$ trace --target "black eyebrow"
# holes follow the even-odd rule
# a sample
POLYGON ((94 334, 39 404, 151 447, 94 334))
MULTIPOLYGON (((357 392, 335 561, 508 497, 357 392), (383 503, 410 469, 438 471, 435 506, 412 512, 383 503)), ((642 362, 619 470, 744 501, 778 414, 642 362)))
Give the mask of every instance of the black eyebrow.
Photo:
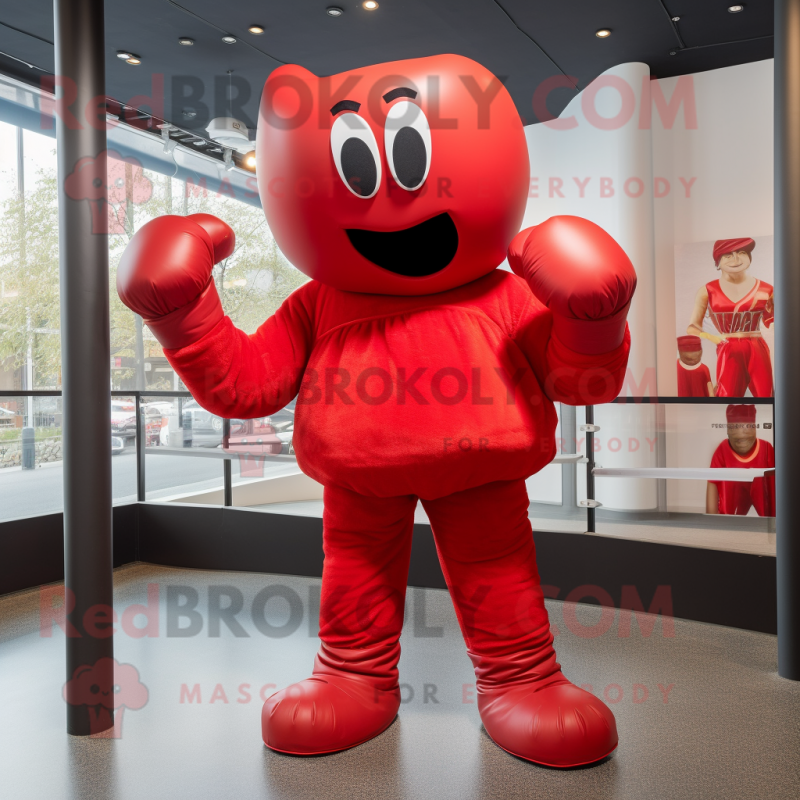
POLYGON ((404 87, 400 87, 392 90, 383 95, 383 99, 387 104, 400 97, 406 97, 412 99, 416 99, 417 95, 416 91, 412 89, 404 87))
POLYGON ((360 103, 350 100, 343 100, 336 103, 330 110, 332 115, 335 115, 341 111, 346 110, 356 112, 360 109, 360 103))

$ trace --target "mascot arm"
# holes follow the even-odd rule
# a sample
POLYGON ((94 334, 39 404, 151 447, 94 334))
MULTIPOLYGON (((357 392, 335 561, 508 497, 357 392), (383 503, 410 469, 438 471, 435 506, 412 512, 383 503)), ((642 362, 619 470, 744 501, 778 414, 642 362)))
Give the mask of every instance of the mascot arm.
POLYGON ((635 271, 628 257, 614 239, 597 225, 579 217, 558 216, 518 234, 509 247, 508 260, 513 271, 526 280, 534 295, 552 314, 553 321, 549 339, 542 353, 541 335, 536 335, 536 326, 523 324, 516 339, 531 361, 549 398, 572 405, 584 405, 608 402, 618 395, 624 378, 630 346, 630 337, 626 320, 636 282, 635 271))
POLYGON ((211 273, 213 266, 231 255, 234 248, 234 234, 228 225, 211 215, 197 214, 186 217, 164 216, 147 223, 135 234, 122 257, 117 274, 117 289, 123 303, 141 316, 164 348, 165 355, 199 403, 214 414, 226 417, 250 418, 272 413, 286 405, 297 393, 313 340, 313 323, 304 301, 305 291, 299 289, 251 336, 236 328, 223 311, 211 273))
POLYGON ((299 292, 295 292, 251 336, 236 328, 227 315, 199 341, 179 349, 165 349, 165 355, 193 395, 204 408, 219 416, 246 419, 268 415, 282 408, 297 395, 312 346, 312 326, 299 292))

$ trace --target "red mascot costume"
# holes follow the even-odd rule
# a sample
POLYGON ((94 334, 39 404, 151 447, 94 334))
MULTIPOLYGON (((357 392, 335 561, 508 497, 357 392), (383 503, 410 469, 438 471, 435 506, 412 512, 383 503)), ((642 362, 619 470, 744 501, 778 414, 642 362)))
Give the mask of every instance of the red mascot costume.
POLYGON ((211 275, 213 266, 233 252, 234 236, 227 224, 206 214, 155 218, 135 234, 117 272, 121 299, 144 318, 176 370, 202 406, 221 417, 251 418, 273 413, 298 395, 294 442, 299 466, 325 487, 320 647, 311 677, 269 697, 261 714, 265 745, 290 754, 322 754, 352 747, 379 735, 395 719, 400 703, 397 665, 415 505, 421 501, 431 521, 438 552, 476 674, 479 712, 488 734, 503 749, 536 763, 564 767, 599 761, 617 747, 616 721, 602 701, 567 681, 558 666, 538 575, 524 480, 555 457, 556 401, 575 405, 610 401, 619 391, 630 350, 626 316, 637 279, 625 252, 600 227, 577 217, 556 217, 518 234, 529 185, 529 164, 523 127, 508 92, 492 74, 470 59, 448 55, 383 64, 321 79, 294 65, 272 72, 263 91, 257 139, 258 181, 263 208, 277 242, 290 261, 310 277, 252 336, 238 330, 224 313, 211 275), (516 275, 496 269, 506 255, 516 275), (342 432, 360 447, 341 447, 342 432))

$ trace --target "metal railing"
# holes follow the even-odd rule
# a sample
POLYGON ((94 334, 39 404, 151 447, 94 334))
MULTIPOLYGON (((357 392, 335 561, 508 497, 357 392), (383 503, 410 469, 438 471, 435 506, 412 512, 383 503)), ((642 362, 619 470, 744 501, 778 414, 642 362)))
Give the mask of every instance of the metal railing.
MULTIPOLYGON (((135 432, 134 436, 136 463, 136 492, 137 500, 143 503, 146 499, 146 480, 145 455, 205 457, 222 460, 223 494, 223 504, 231 507, 233 503, 233 472, 231 464, 232 459, 248 458, 252 462, 264 461, 279 462, 290 462, 295 460, 294 456, 277 454, 249 453, 246 446, 241 444, 230 448, 231 425, 228 419, 222 419, 222 437, 220 449, 198 451, 183 447, 159 447, 147 446, 147 425, 145 417, 145 400, 159 398, 194 399, 190 392, 178 390, 112 390, 110 394, 111 398, 134 399, 135 432)), ((0 390, 0 401, 4 398, 49 397, 61 397, 62 392, 58 390, 0 390)), ((181 428, 184 424, 183 414, 178 413, 178 423, 181 428)), ((110 436, 116 435, 110 431, 110 436)))
MULTIPOLYGON (((135 436, 137 501, 146 501, 146 482, 145 455, 189 455, 223 460, 223 505, 229 507, 233 505, 232 459, 248 455, 252 458, 274 461, 294 461, 294 456, 280 455, 249 455, 241 448, 234 450, 229 449, 231 427, 229 419, 222 419, 222 450, 191 453, 184 449, 172 447, 148 447, 146 441, 146 422, 144 418, 143 398, 163 398, 194 399, 190 392, 178 390, 111 390, 111 398, 133 398, 135 403, 135 436)), ((598 466, 594 457, 594 437, 601 429, 595 422, 595 406, 585 406, 585 424, 580 426, 586 440, 585 455, 570 453, 558 454, 551 463, 569 466, 584 463, 586 467, 586 497, 577 504, 586 511, 586 532, 596 532, 596 508, 603 506, 596 498, 595 475, 606 477, 640 477, 641 470, 603 469, 598 466)), ((733 402, 761 405, 774 405, 774 398, 718 398, 650 397, 620 397, 611 402, 617 404, 672 404, 727 405, 733 402)), ((60 397, 62 393, 57 390, 0 390, 0 397, 60 397)), ((676 470, 663 467, 649 468, 647 477, 659 480, 674 479, 676 470)), ((692 468, 685 468, 687 478, 691 478, 692 468)), ((179 414, 179 425, 183 425, 183 416, 179 414)), ((732 480, 742 479, 730 475, 732 480)))

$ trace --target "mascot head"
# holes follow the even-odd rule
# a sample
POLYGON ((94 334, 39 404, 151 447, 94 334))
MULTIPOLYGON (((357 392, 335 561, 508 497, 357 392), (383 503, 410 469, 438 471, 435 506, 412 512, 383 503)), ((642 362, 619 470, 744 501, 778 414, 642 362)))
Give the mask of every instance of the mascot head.
POLYGON ((510 96, 498 78, 472 60, 451 54, 376 65, 321 79, 299 66, 287 65, 272 71, 262 93, 256 148, 259 191, 266 217, 280 249, 298 269, 320 282, 346 291, 417 296, 442 291, 476 280, 499 266, 521 223, 529 184, 529 164, 523 126, 510 96))

